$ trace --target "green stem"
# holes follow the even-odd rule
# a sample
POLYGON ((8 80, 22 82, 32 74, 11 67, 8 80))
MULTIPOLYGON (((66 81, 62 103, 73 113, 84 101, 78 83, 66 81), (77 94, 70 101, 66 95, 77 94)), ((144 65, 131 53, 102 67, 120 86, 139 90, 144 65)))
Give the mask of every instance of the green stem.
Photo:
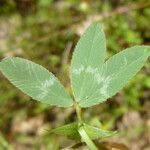
POLYGON ((82 138, 82 139, 87 145, 91 150, 98 150, 98 149, 91 139, 90 138, 86 132, 83 126, 81 126, 78 131, 80 135, 82 138))
POLYGON ((76 111, 79 124, 79 130, 78 131, 82 139, 87 145, 91 150, 98 150, 96 146, 95 145, 86 132, 84 128, 84 122, 82 118, 81 107, 77 104, 79 103, 76 103, 74 104, 76 111))
POLYGON ((81 126, 83 123, 81 112, 81 109, 79 105, 77 104, 79 103, 75 103, 75 107, 77 115, 78 120, 81 126))

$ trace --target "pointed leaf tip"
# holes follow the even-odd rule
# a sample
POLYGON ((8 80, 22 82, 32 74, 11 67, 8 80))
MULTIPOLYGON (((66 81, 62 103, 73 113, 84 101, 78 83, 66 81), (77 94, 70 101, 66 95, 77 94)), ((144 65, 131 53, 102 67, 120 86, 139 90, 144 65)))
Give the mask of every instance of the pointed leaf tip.
POLYGON ((71 83, 73 91, 74 96, 76 101, 80 102, 84 100, 92 101, 92 99, 88 99, 88 98, 93 92, 93 90, 96 85, 95 81, 94 80, 93 75, 97 73, 97 72, 101 67, 104 62, 104 58, 106 49, 106 42, 105 35, 103 31, 102 27, 99 23, 95 23, 90 26, 89 27, 81 37, 76 46, 74 51, 71 63, 71 83))
POLYGON ((51 133, 62 135, 68 136, 69 138, 77 140, 80 140, 80 136, 78 132, 78 123, 77 122, 73 122, 73 123, 68 124, 54 129, 50 130, 50 134, 51 133))
POLYGON ((95 127, 85 124, 84 123, 84 127, 87 133, 91 139, 106 138, 114 136, 117 132, 118 131, 109 131, 99 128, 95 127))
POLYGON ((109 59, 102 65, 101 69, 97 70, 98 71, 94 73, 92 77, 89 77, 88 82, 92 79, 93 79, 93 82, 91 84, 91 89, 94 91, 91 93, 87 92, 87 98, 82 99, 79 103, 80 106, 83 107, 88 107, 101 103, 105 101, 109 98, 114 95, 122 89, 129 81, 132 77, 136 75, 136 74, 144 65, 144 64, 150 55, 150 46, 133 46, 135 47, 128 48, 120 52, 113 56, 109 59), (93 83, 95 83, 95 86, 93 86, 93 83))
POLYGON ((22 58, 16 57, 10 57, 12 58, 7 58, 1 61, 0 64, 0 69, 2 72, 12 84, 19 88, 22 91, 33 98, 34 99, 50 105, 53 105, 61 107, 68 107, 72 105, 73 104, 73 100, 70 97, 66 92, 64 88, 55 76, 43 67, 28 60, 22 58))

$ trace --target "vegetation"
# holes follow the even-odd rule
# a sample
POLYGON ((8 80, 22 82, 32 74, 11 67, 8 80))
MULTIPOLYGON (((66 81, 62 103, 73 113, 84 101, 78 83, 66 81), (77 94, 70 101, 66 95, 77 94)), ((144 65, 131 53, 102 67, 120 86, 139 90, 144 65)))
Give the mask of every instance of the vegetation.
MULTIPOLYGON (((109 60, 117 65, 118 69, 110 67, 110 73, 104 65, 104 74, 112 74, 122 68, 121 65, 127 64, 128 70, 120 70, 120 75, 118 75, 114 82, 118 84, 110 83, 113 88, 109 89, 109 97, 101 93, 98 99, 87 101, 84 99, 91 96, 90 92, 94 89, 90 87, 95 84, 85 70, 91 70, 97 63, 102 64, 102 59, 96 59, 102 56, 96 51, 93 61, 88 61, 90 68, 85 63, 82 54, 86 56, 82 47, 89 47, 90 43, 84 40, 90 38, 89 34, 93 34, 95 27, 97 32, 94 39, 97 47, 103 51, 105 47, 103 33, 96 24, 90 27, 78 43, 75 49, 71 65, 71 81, 75 99, 79 104, 74 104, 78 113, 78 121, 82 122, 80 114, 80 107, 88 107, 102 102, 117 92, 142 66, 148 56, 147 52, 143 53, 143 49, 147 48, 147 46, 130 47, 134 44, 149 44, 149 32, 148 21, 149 10, 147 1, 139 1, 130 5, 130 1, 122 4, 119 0, 117 3, 113 2, 108 2, 102 3, 95 1, 91 6, 90 2, 70 1, 63 2, 61 1, 56 2, 50 1, 45 2, 39 1, 35 3, 32 1, 27 1, 33 5, 28 5, 28 9, 24 12, 20 2, 9 1, 8 3, 3 2, 3 7, 9 9, 1 9, 1 21, 0 26, 2 27, 1 38, 1 46, 0 57, 4 58, 8 56, 20 56, 34 61, 50 69, 50 71, 57 75, 71 95, 72 95, 68 78, 69 62, 72 51, 77 38, 74 33, 78 35, 92 22, 101 20, 104 25, 108 41, 108 53, 107 58, 111 57, 109 60), (114 61, 117 55, 121 55, 120 62, 124 58, 129 58, 122 64, 114 61), (123 51, 113 56, 120 49, 127 47, 132 48, 123 51), (102 38, 103 42, 101 46, 97 41, 102 38), (84 75, 88 82, 85 82, 82 79, 84 75), (79 85, 75 85, 77 81, 81 81, 79 85), (134 63, 128 66, 128 61, 134 63), (62 17, 62 11, 66 15, 62 17), (121 75, 126 76, 123 80, 121 75), (126 55, 131 57, 123 57, 126 55), (133 58, 138 60, 135 62, 133 58), (81 72, 81 75, 76 72, 81 72)), ((0 137, 0 141, 3 149, 21 149, 19 148, 32 149, 58 149, 74 143, 74 141, 69 141, 63 137, 52 135, 52 133, 63 134, 79 139, 81 135, 84 141, 89 145, 94 145, 90 139, 96 139, 100 136, 113 133, 105 130, 119 130, 118 134, 113 139, 114 141, 124 143, 130 147, 134 147, 134 140, 141 140, 140 137, 144 137, 145 144, 137 146, 140 148, 147 148, 147 142, 148 118, 146 117, 148 113, 149 85, 149 61, 142 70, 123 91, 118 94, 106 103, 98 105, 93 108, 83 109, 84 126, 79 126, 73 107, 65 109, 59 109, 55 107, 50 108, 49 106, 29 101, 29 97, 25 96, 8 84, 1 75, 0 92, 1 96, 0 101, 1 105, 0 110, 1 115, 0 126, 1 132, 0 137), (52 130, 51 129, 61 124, 69 124, 52 130), (93 136, 93 130, 98 134, 93 136), (75 137, 71 136, 73 130, 75 137), (50 130, 50 132, 44 131, 46 129, 50 130), (76 132, 77 127, 79 132, 76 132)), ((14 57, 7 59, 1 62, 2 71, 7 73, 13 70, 3 66, 7 62, 11 61, 22 62, 26 67, 26 60, 14 57)), ((61 103, 58 99, 54 101, 47 101, 48 104, 64 107, 70 106, 72 101, 67 95, 62 93, 68 100, 61 103)), ((118 146, 118 144, 110 142, 105 142, 101 139, 99 144, 99 140, 94 141, 97 147, 101 147, 101 149, 118 146)), ((36 99, 34 93, 30 93, 28 86, 23 87, 26 93, 36 99)), ((79 147, 84 146, 79 143, 72 147, 79 149, 79 147)), ((57 80, 59 90, 61 95, 62 88, 57 80)), ((100 81, 101 86, 105 85, 100 81)), ((32 64, 29 60, 28 65, 32 64)), ((16 78, 15 75, 10 77, 16 78)), ((96 90, 93 92, 97 95, 96 90)), ((31 86, 31 82, 27 83, 31 86)), ((119 147, 124 147, 121 144, 119 147)), ((22 75, 26 74, 22 72, 22 75)))

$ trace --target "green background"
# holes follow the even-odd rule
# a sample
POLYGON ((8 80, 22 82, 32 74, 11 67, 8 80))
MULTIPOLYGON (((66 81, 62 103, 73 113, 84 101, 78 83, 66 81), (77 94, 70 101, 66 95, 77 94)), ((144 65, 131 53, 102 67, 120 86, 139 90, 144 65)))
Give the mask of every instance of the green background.
MULTIPOLYGON (((69 93, 72 94, 70 87, 69 72, 70 61, 74 47, 82 33, 89 24, 95 21, 100 21, 103 25, 107 40, 107 58, 125 48, 136 45, 150 45, 150 0, 103 0, 63 0, 65 1, 57 0, 0 0, 0 59, 10 56, 17 56, 29 59, 37 63, 42 65, 55 74, 65 86, 69 93)), ((0 72, 0 149, 13 149, 18 150, 22 149, 27 150, 58 149, 70 146, 76 142, 62 136, 55 135, 51 135, 46 131, 76 120, 75 110, 72 108, 63 109, 55 107, 50 107, 32 100, 10 84, 4 76, 0 72)), ((110 130, 118 130, 118 135, 112 138, 103 140, 106 141, 126 144, 131 149, 144 150, 149 149, 149 136, 148 132, 150 127, 149 111, 150 101, 150 61, 148 61, 143 68, 126 87, 115 96, 102 104, 83 110, 83 115, 87 123, 110 130)))

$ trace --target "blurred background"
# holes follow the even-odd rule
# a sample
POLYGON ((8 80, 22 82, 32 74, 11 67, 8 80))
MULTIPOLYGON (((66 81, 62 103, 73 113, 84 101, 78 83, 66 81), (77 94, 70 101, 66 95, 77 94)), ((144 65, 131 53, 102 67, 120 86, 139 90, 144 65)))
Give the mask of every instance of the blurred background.
MULTIPOLYGON (((135 45, 150 45, 150 0, 0 0, 0 60, 9 56, 17 56, 26 58, 44 66, 58 77, 71 95, 69 75, 69 67, 72 54, 74 47, 82 33, 88 25, 95 21, 99 21, 103 24, 107 39, 107 58, 127 47, 135 45)), ((66 124, 76 120, 75 110, 72 108, 65 109, 44 105, 33 100, 29 97, 21 92, 7 81, 7 80, 0 72, 0 150, 55 150, 68 147, 76 142, 63 136, 55 135, 50 135, 46 130, 66 124)), ((118 143, 125 144, 131 150, 150 150, 150 63, 148 60, 143 68, 126 87, 115 96, 102 104, 83 110, 83 114, 84 118, 89 124, 98 126, 108 130, 118 130, 118 135, 111 138, 103 140, 109 143, 118 143)))

